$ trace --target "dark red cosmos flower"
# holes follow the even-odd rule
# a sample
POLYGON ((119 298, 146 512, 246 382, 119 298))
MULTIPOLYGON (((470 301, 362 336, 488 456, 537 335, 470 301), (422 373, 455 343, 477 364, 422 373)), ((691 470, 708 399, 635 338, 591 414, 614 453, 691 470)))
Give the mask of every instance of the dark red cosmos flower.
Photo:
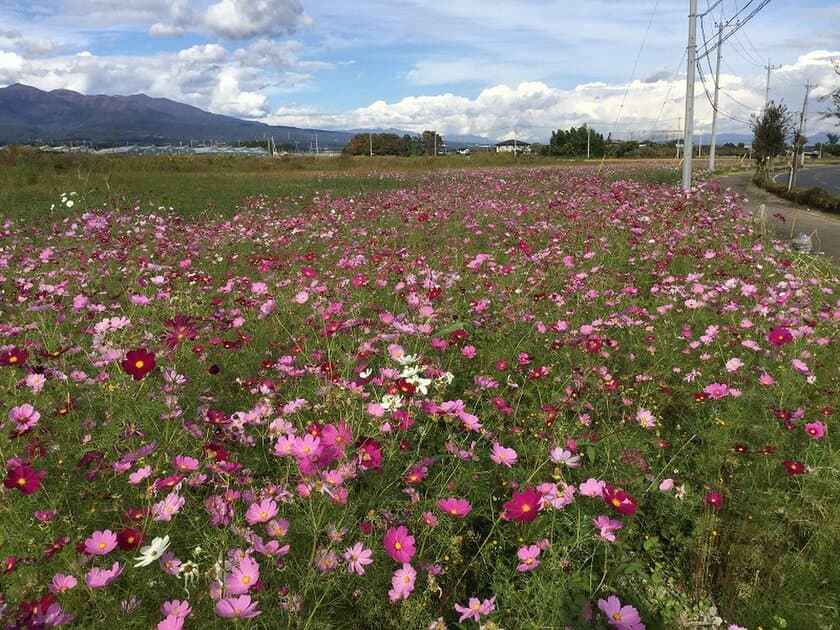
POLYGON ((723 504, 723 500, 721 494, 717 492, 707 492, 705 499, 706 504, 713 506, 716 509, 721 509, 723 504))
POLYGON ((8 556, 5 561, 3 567, 3 573, 6 574, 11 573, 15 568, 17 564, 18 560, 15 556, 8 556))
POLYGON ((602 494, 604 499, 617 513, 629 515, 635 514, 637 509, 637 501, 630 497, 623 489, 614 487, 613 485, 608 485, 604 490, 602 494))
POLYGON ((513 492, 511 501, 503 503, 504 512, 501 517, 505 520, 511 520, 517 522, 531 522, 536 519, 539 508, 539 502, 542 495, 533 487, 526 487, 523 492, 513 492))
POLYGON ((595 354, 599 352, 602 347, 602 343, 600 339, 596 336, 592 336, 587 338, 584 344, 585 349, 588 353, 595 354))
POLYGON ((180 343, 186 340, 194 340, 197 336, 197 332, 192 318, 182 315, 176 315, 175 317, 164 321, 163 324, 167 329, 167 333, 164 342, 167 347, 174 350, 180 343))
POLYGON ((3 483, 5 487, 11 489, 17 489, 27 496, 38 490, 41 484, 41 480, 47 472, 45 471, 37 472, 28 462, 22 462, 11 466, 7 470, 7 476, 3 483))
POLYGON ((802 462, 794 460, 785 460, 781 463, 785 468, 789 476, 790 475, 800 475, 805 473, 805 466, 802 462))
POLYGON ((148 373, 155 368, 156 364, 154 354, 144 349, 139 349, 126 352, 126 357, 121 365, 126 373, 133 377, 134 380, 140 380, 148 373))
POLYGON ((793 337, 789 329, 785 327, 775 327, 768 334, 767 339, 770 344, 776 347, 779 347, 785 344, 793 341, 793 337))
POLYGON ((141 544, 144 537, 142 532, 140 529, 126 528, 117 533, 117 544, 120 549, 124 551, 129 551, 137 549, 141 544))
POLYGON ((13 346, 10 350, 0 353, 0 366, 20 366, 25 363, 29 355, 28 351, 13 346))

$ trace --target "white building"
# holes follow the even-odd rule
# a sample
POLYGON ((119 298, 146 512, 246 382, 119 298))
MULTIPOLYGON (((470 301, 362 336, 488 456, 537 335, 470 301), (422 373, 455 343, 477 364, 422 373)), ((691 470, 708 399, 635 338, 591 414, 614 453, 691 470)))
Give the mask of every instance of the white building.
POLYGON ((529 143, 515 139, 510 139, 497 143, 495 147, 496 152, 508 152, 531 153, 531 147, 529 143))

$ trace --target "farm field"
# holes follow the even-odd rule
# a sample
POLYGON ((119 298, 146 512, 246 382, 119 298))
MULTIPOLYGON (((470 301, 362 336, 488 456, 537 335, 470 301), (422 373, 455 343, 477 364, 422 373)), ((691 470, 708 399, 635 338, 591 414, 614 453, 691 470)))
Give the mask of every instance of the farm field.
POLYGON ((102 164, 19 159, 0 178, 3 214, 0 236, 0 476, 1 627, 51 626, 153 628, 247 627, 252 628, 675 628, 832 628, 840 616, 840 571, 836 562, 840 461, 836 447, 840 289, 836 267, 799 255, 755 232, 737 197, 703 182, 687 196, 672 185, 679 175, 665 164, 596 166, 497 164, 492 168, 401 168, 405 163, 290 164, 287 169, 230 163, 148 162, 102 164))

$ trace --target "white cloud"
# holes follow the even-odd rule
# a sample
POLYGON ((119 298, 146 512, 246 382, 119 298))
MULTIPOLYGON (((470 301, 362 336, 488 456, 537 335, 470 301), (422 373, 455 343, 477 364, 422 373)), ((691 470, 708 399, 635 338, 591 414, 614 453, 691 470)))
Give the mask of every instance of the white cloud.
POLYGON ((226 39, 245 39, 273 35, 281 35, 293 32, 298 25, 307 23, 308 19, 305 15, 301 3, 297 0, 222 0, 207 9, 204 15, 204 23, 226 39))
POLYGON ((183 27, 175 25, 156 22, 149 29, 149 35, 155 37, 171 37, 183 35, 185 31, 183 27))

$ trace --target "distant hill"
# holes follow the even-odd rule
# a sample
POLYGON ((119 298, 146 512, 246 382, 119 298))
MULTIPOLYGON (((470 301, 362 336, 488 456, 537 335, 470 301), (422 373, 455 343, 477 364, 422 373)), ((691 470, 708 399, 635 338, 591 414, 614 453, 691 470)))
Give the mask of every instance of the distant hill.
POLYGON ((353 134, 346 132, 276 126, 210 113, 194 107, 163 98, 154 98, 141 94, 127 96, 85 95, 68 90, 45 91, 21 84, 14 84, 0 90, 0 144, 17 143, 39 143, 58 144, 86 141, 102 146, 116 146, 126 144, 164 144, 249 141, 273 138, 277 145, 296 145, 299 151, 307 151, 317 143, 319 149, 342 149, 353 134))

